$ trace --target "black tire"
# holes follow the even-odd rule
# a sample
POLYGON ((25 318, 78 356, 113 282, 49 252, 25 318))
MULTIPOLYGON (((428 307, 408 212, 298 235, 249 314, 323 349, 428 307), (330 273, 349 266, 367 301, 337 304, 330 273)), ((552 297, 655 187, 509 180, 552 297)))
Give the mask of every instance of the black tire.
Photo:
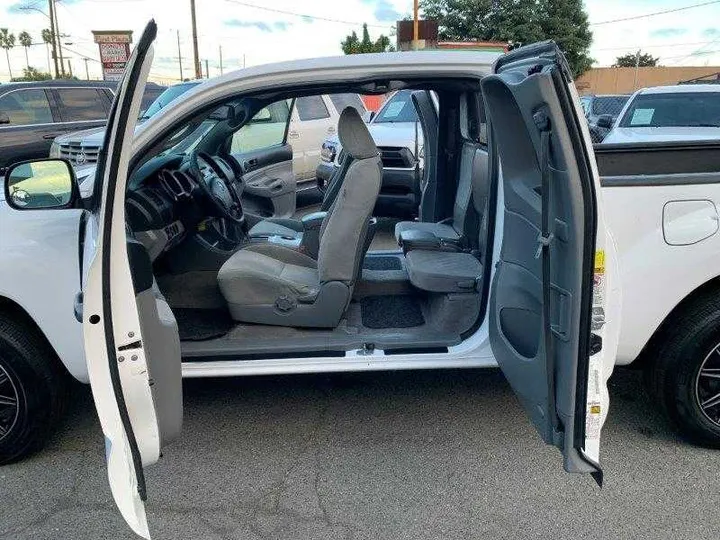
POLYGON ((0 387, 0 395, 10 396, 14 393, 17 406, 14 413, 10 412, 12 405, 5 399, 5 406, 0 409, 0 426, 4 427, 0 436, 0 466, 15 461, 39 449, 45 442, 64 412, 67 388, 67 375, 49 344, 34 326, 22 322, 21 318, 0 313, 0 378, 3 383, 0 387))
POLYGON ((691 442, 705 446, 720 448, 720 405, 703 410, 701 403, 707 403, 710 395, 720 394, 720 379, 710 379, 706 375, 699 379, 701 367, 705 374, 707 367, 718 368, 720 373, 720 354, 717 350, 720 345, 720 302, 714 293, 693 301, 685 307, 665 325, 647 352, 646 377, 650 391, 658 401, 663 411, 680 434, 691 442))

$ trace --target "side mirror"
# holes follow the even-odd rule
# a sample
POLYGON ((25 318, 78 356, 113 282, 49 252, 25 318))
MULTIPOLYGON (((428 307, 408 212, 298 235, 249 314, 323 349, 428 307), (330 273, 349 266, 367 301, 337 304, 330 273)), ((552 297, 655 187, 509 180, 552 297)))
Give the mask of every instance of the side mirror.
POLYGON ((1 112, 0 113, 0 125, 5 124, 10 124, 10 119, 7 113, 1 112))
POLYGON ((597 122, 597 126, 603 128, 611 129, 613 125, 614 121, 612 115, 607 114, 603 114, 598 117, 597 122))
POLYGON ((365 123, 370 123, 374 118, 377 112, 373 111, 366 111, 363 116, 365 123))
POLYGON ((10 207, 19 210, 56 209, 72 207, 79 198, 79 187, 72 166, 66 159, 43 159, 22 162, 11 165, 6 170, 4 186, 5 200, 10 207))

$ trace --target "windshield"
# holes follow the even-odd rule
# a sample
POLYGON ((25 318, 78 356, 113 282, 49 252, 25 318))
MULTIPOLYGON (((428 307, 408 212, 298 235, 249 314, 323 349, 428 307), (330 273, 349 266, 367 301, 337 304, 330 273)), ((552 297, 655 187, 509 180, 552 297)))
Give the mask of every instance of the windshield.
POLYGON ((400 90, 394 94, 386 104, 382 108, 379 113, 375 118, 372 123, 387 123, 410 122, 414 122, 418 121, 415 108, 411 99, 412 90, 400 90))
POLYGON ((193 151, 202 139, 213 127, 217 125, 218 121, 210 118, 199 123, 195 122, 187 124, 176 131, 165 143, 165 149, 157 155, 162 156, 169 154, 188 154, 193 151))
POLYGON ((146 120, 154 115, 171 102, 178 97, 195 86, 200 83, 189 83, 187 84, 181 84, 172 86, 168 88, 157 97, 141 116, 139 120, 146 120))
POLYGON ((620 124, 621 127, 720 127, 720 92, 685 92, 681 93, 653 94, 640 95, 631 103, 620 124))
POLYGON ((597 96, 592 101, 592 114, 597 115, 602 115, 606 114, 615 117, 620 113, 623 107, 629 98, 629 96, 597 96))

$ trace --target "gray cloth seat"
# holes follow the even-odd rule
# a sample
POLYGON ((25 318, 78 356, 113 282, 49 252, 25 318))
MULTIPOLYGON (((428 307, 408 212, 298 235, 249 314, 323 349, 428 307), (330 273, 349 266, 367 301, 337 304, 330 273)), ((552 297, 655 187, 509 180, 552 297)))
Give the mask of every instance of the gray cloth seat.
POLYGON ((218 283, 233 318, 240 321, 286 326, 319 327, 336 327, 347 308, 369 244, 368 237, 372 211, 379 193, 382 176, 382 167, 379 154, 363 120, 355 109, 349 107, 343 111, 339 124, 338 135, 345 151, 352 157, 345 179, 321 226, 318 257, 317 261, 294 250, 269 243, 251 244, 232 255, 219 270, 218 283))
MULTIPOLYGON (((279 236, 293 240, 301 240, 304 232, 302 222, 299 220, 284 218, 268 218, 259 222, 248 230, 248 236, 252 238, 258 238, 274 236, 279 236)), ((320 207, 320 211, 327 212, 334 202, 341 188, 347 173, 347 171, 352 162, 352 157, 346 152, 344 152, 340 162, 340 166, 334 171, 330 179, 320 207)), ((340 120, 342 122, 342 114, 340 120)))
POLYGON ((430 292, 443 293, 478 292, 478 285, 481 281, 483 273, 483 265, 470 253, 414 250, 407 253, 405 262, 409 278, 412 284, 419 289, 430 292))
POLYGON ((484 214, 487 195, 489 170, 488 165, 488 153, 477 143, 468 141, 463 144, 461 152, 459 177, 452 217, 439 223, 423 222, 398 222, 395 227, 395 238, 399 242, 402 231, 413 230, 430 233, 436 236, 439 240, 455 242, 468 238, 474 239, 477 232, 477 224, 484 214))

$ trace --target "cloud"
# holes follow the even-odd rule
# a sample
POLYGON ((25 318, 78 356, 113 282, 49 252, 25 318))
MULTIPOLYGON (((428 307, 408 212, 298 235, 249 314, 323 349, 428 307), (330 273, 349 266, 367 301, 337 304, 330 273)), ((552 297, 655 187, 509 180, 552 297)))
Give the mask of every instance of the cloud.
POLYGON ((261 21, 248 21, 236 19, 231 19, 224 22, 225 25, 237 28, 254 28, 264 32, 269 33, 277 30, 280 31, 286 31, 294 24, 284 21, 277 21, 269 23, 261 21))
POLYGON ((301 17, 302 21, 306 23, 311 24, 315 21, 314 20, 313 18, 309 16, 304 15, 302 16, 301 17))
POLYGON ((720 29, 712 27, 703 30, 702 35, 705 37, 712 38, 720 36, 720 29))
POLYGON ((393 22, 402 19, 402 14, 396 10, 393 4, 388 0, 362 0, 363 3, 367 5, 375 5, 374 15, 377 20, 381 22, 393 22))
POLYGON ((689 29, 685 28, 668 27, 666 28, 660 28, 649 33, 651 37, 659 38, 678 37, 683 35, 687 33, 689 29))

